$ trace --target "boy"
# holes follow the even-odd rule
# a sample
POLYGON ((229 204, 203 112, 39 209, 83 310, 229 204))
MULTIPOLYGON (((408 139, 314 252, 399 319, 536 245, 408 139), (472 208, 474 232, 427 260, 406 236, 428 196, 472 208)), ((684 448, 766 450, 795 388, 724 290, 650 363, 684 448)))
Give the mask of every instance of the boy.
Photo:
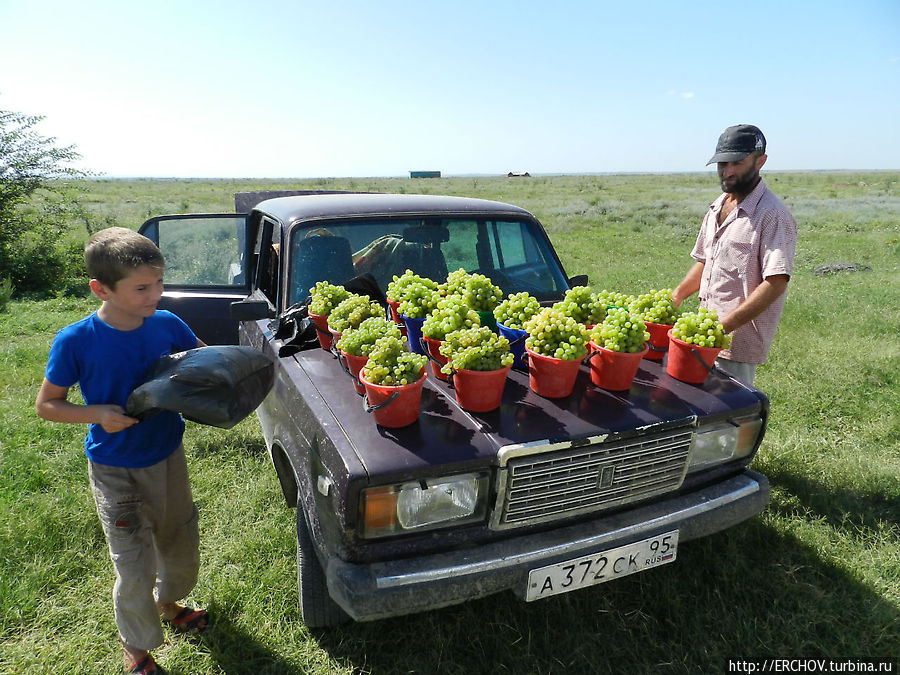
POLYGON ((90 482, 116 573, 113 595, 115 618, 123 649, 124 671, 139 674, 164 673, 148 652, 163 642, 160 616, 178 632, 198 633, 209 623, 207 613, 177 604, 194 587, 199 567, 199 539, 196 512, 189 485, 182 439, 185 424, 178 414, 165 411, 143 422, 127 416, 124 409, 128 394, 142 382, 148 369, 160 356, 205 346, 179 317, 156 308, 163 290, 163 258, 158 248, 148 239, 127 228, 113 227, 95 233, 84 249, 91 290, 102 302, 97 312, 59 331, 51 347, 44 379, 35 404, 39 417, 53 422, 90 424, 84 443, 90 482), (68 389, 78 383, 85 405, 67 402, 68 389))

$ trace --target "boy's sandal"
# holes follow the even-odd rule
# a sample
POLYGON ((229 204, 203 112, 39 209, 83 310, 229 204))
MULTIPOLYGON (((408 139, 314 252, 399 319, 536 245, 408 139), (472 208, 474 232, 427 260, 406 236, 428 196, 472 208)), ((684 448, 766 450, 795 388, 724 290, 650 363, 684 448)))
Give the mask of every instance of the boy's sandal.
POLYGON ((134 664, 131 668, 127 670, 123 666, 123 672, 126 675, 166 675, 166 671, 155 662, 152 656, 149 654, 134 664))
POLYGON ((173 628, 177 632, 193 635, 200 633, 205 630, 209 623, 209 617, 205 610, 186 607, 173 618, 167 621, 173 628))

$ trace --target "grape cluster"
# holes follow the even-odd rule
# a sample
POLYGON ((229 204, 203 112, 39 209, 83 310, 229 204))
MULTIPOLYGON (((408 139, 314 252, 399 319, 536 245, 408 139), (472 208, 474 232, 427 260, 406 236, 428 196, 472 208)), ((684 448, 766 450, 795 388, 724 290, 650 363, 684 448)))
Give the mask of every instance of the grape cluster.
POLYGON ((541 311, 540 303, 526 291, 510 295, 494 309, 494 317, 497 322, 508 328, 522 330, 523 324, 541 311))
POLYGON ((682 313, 681 308, 675 306, 671 296, 672 289, 663 289, 659 290, 652 290, 636 297, 629 305, 631 313, 640 317, 645 321, 660 324, 673 325, 682 313))
POLYGON ((716 310, 702 307, 696 312, 683 314, 676 321, 672 330, 672 336, 685 342, 699 346, 721 348, 727 348, 732 338, 726 334, 722 325, 718 319, 716 310))
POLYGON ((462 268, 460 268, 448 274, 445 284, 441 284, 441 290, 443 294, 448 296, 453 295, 462 295, 465 290, 466 284, 470 275, 462 268))
POLYGON ((489 278, 481 274, 472 274, 467 277, 464 291, 462 295, 467 305, 472 309, 476 311, 492 311, 500 302, 503 296, 502 290, 491 282, 489 278))
POLYGON ((597 293, 597 299, 608 308, 610 307, 629 308, 634 301, 634 297, 620 292, 603 290, 597 293))
POLYGON ((381 317, 385 314, 378 303, 370 301, 368 297, 353 294, 334 307, 328 317, 328 326, 331 330, 340 333, 350 328, 356 328, 365 320, 372 317, 381 317))
POLYGON ((449 360, 441 369, 442 373, 449 374, 454 370, 492 371, 511 366, 514 359, 513 355, 509 350, 509 343, 507 339, 494 333, 487 327, 474 327, 449 333, 440 347, 440 353, 449 360))
POLYGON ((324 281, 319 281, 310 289, 311 301, 308 307, 308 312, 318 315, 329 315, 334 308, 344 300, 350 297, 351 293, 342 286, 336 286, 324 281))
POLYGON ((397 325, 382 316, 368 318, 361 322, 357 328, 352 328, 344 331, 336 346, 340 351, 356 356, 365 356, 370 352, 378 338, 389 335, 401 340, 401 332, 397 325))
POLYGON ((586 286, 577 286, 566 291, 564 298, 553 306, 561 313, 572 318, 579 323, 587 325, 592 325, 602 322, 606 314, 607 302, 591 292, 590 288, 586 286))
POLYGON ((422 330, 424 336, 436 340, 444 340, 447 334, 460 330, 479 326, 480 322, 477 313, 469 308, 461 296, 457 295, 451 295, 440 300, 433 311, 425 319, 422 330))
POLYGON ((399 314, 406 317, 422 319, 435 309, 441 297, 437 290, 431 289, 428 285, 420 283, 414 283, 404 288, 404 298, 400 303, 397 310, 399 314))
POLYGON ((591 338, 594 343, 606 349, 618 352, 636 353, 644 350, 644 344, 650 337, 643 320, 629 313, 628 309, 620 308, 610 308, 603 322, 595 326, 591 333, 591 338))
POLYGON ((584 326, 570 317, 551 307, 543 310, 524 324, 524 329, 530 334, 525 343, 527 348, 539 354, 565 360, 575 360, 583 358, 587 352, 585 345, 589 338, 588 334, 584 326))
POLYGON ((438 290, 438 284, 432 280, 414 273, 411 269, 406 269, 404 273, 400 276, 394 275, 392 281, 388 283, 386 296, 390 301, 400 302, 404 300, 410 292, 415 292, 412 287, 424 287, 434 291, 438 290))
POLYGON ((418 381, 422 374, 428 358, 424 355, 418 354, 407 351, 402 340, 393 335, 387 335, 378 338, 369 352, 369 359, 362 371, 363 378, 373 384, 388 386, 400 386, 418 381))

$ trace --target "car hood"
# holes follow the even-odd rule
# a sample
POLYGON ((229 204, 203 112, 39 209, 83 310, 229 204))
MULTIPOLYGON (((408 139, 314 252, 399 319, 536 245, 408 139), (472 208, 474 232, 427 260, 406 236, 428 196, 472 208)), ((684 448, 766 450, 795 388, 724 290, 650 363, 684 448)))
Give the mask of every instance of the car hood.
POLYGON ((510 370, 499 409, 486 413, 470 413, 459 408, 452 387, 429 376, 423 388, 419 419, 410 426, 394 429, 378 426, 335 357, 320 348, 293 355, 322 404, 310 407, 318 419, 317 427, 338 447, 347 444, 371 479, 378 483, 476 469, 497 463, 498 450, 509 445, 549 442, 574 441, 601 436, 629 436, 644 430, 692 424, 696 419, 732 415, 737 412, 759 410, 766 400, 763 394, 719 373, 710 374, 703 385, 686 384, 668 376, 660 363, 643 360, 629 391, 609 392, 592 385, 587 365, 581 366, 572 395, 561 399, 544 399, 529 388, 528 374, 510 370))

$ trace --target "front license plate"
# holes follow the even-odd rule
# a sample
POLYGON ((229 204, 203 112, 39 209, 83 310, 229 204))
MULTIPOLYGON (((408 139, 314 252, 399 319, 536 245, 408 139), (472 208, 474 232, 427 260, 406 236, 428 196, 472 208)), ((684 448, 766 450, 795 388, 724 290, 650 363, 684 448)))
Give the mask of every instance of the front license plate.
POLYGON ((675 561, 678 539, 678 531, 676 530, 630 544, 565 562, 536 569, 530 571, 526 593, 526 600, 531 601, 595 585, 675 561))

